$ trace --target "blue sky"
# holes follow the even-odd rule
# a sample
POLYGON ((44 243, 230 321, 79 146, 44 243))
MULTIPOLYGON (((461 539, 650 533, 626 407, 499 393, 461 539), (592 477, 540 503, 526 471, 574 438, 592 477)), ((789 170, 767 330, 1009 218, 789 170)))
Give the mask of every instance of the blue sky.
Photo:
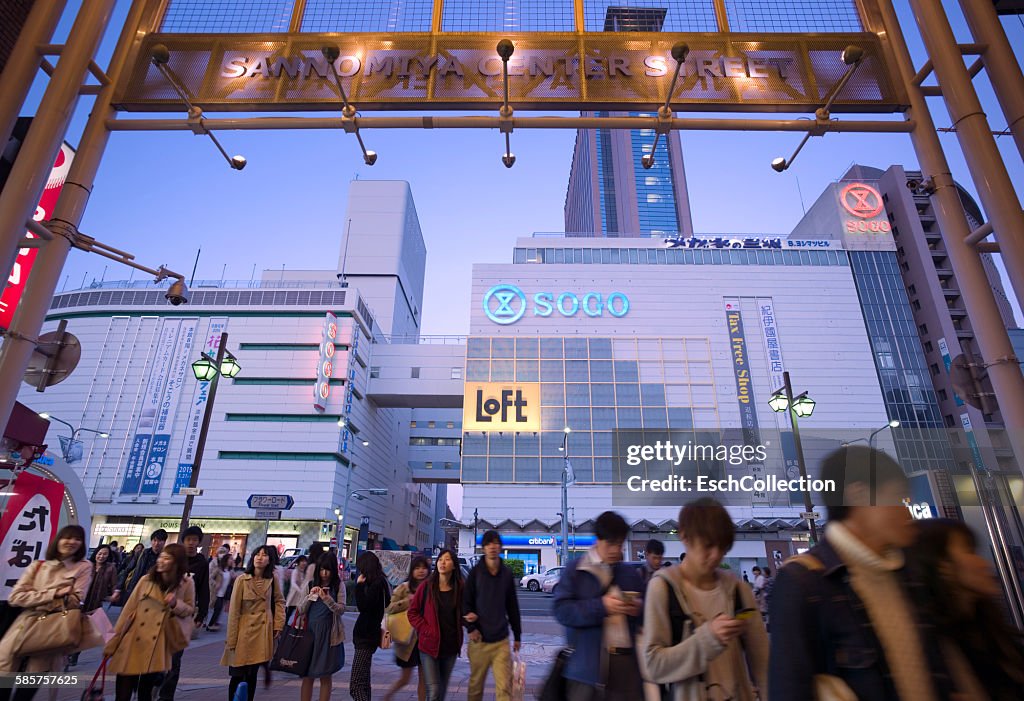
MULTIPOLYGON (((129 250, 143 263, 191 273, 197 247, 203 247, 196 278, 249 279, 253 270, 333 268, 337 260, 349 182, 355 177, 407 180, 411 185, 428 251, 423 330, 424 334, 464 334, 468 331, 471 267, 476 262, 510 262, 515 237, 562 230, 564 201, 575 131, 524 130, 512 134, 512 149, 518 160, 511 170, 500 164, 504 138, 495 130, 382 130, 362 132, 368 147, 380 154, 375 167, 364 166, 354 137, 338 131, 221 132, 219 136, 229 153, 245 154, 249 164, 243 172, 230 170, 208 139, 185 132, 120 132, 112 135, 81 230, 114 247, 129 250)), ((780 176, 768 167, 773 157, 791 155, 801 134, 682 132, 695 229, 699 232, 787 234, 803 215, 799 190, 807 206, 854 161, 883 168, 896 162, 915 169, 917 161, 907 135, 832 134, 810 140, 791 169, 780 176)), ((130 270, 94 255, 73 250, 65 270, 67 290, 97 279, 127 279, 130 270)), ((941 136, 955 178, 975 193, 954 134, 941 136)), ((895 0, 917 66, 926 58, 906 0, 895 0)), ((993 129, 1005 129, 1005 120, 983 73, 976 83, 993 129)), ((1024 182, 1024 166, 1010 136, 997 139, 1013 181, 1024 182)), ((130 2, 120 0, 97 62, 105 66, 130 2)), ((1013 16, 1002 20, 1012 45, 1024 52, 1024 20, 1013 16)), ((943 0, 960 42, 971 42, 955 0, 943 0)), ((91 98, 82 98, 67 140, 75 146, 84 125, 91 98)), ((928 100, 938 127, 951 124, 940 98, 928 100)), ((71 1, 55 37, 64 40, 79 4, 71 1)), ((46 83, 39 79, 22 113, 33 113, 46 83)))

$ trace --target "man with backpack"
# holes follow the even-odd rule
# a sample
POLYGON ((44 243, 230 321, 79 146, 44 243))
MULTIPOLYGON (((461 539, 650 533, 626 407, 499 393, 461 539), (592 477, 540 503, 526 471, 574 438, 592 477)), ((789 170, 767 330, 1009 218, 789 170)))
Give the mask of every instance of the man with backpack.
POLYGON ((738 701, 753 701, 767 685, 768 639, 750 587, 719 566, 734 542, 735 526, 726 509, 714 499, 702 498, 684 506, 679 515, 679 536, 687 552, 680 565, 659 571, 649 584, 644 614, 644 670, 647 681, 662 685, 670 701, 687 701, 698 698, 731 699, 738 701))

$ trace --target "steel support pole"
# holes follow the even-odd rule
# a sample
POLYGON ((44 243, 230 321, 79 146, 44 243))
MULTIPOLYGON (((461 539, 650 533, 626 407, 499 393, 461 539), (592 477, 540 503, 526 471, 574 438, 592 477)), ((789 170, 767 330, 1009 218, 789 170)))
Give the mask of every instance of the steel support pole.
POLYGON ((57 24, 64 11, 66 0, 36 0, 22 29, 0 77, 0 148, 7 143, 41 63, 41 57, 36 49, 40 45, 50 43, 57 24))
MULTIPOLYGON (((106 123, 116 115, 110 105, 114 87, 123 67, 145 6, 144 0, 137 0, 132 6, 111 60, 109 73, 111 80, 98 95, 56 207, 50 218, 51 228, 61 233, 41 248, 12 321, 11 332, 0 348, 0 425, 6 425, 15 402, 19 386, 35 346, 32 340, 40 331, 57 285, 71 244, 68 235, 74 235, 82 218, 109 135, 106 123)), ((91 39, 98 43, 109 18, 115 0, 96 0, 84 4, 69 41, 68 53, 62 56, 57 69, 73 55, 80 54, 79 59, 84 73, 94 52, 82 52, 80 47, 71 48, 79 22, 87 22, 91 31, 82 40, 91 39)), ((24 234, 25 212, 15 209, 13 216, 20 214, 22 219, 14 220, 0 219, 0 226, 5 234, 14 234, 15 247, 24 234)), ((44 185, 55 156, 51 154, 48 162, 40 163, 38 158, 29 159, 40 165, 44 185)), ((54 138, 55 147, 59 148, 67 122, 54 138)), ((33 211, 39 196, 38 191, 31 203, 33 211)), ((6 239, 0 236, 0 245, 6 245, 6 239)), ((29 140, 38 125, 33 124, 29 140)), ((5 270, 12 266, 9 261, 5 270)))
POLYGON ((338 551, 340 556, 344 551, 347 556, 347 550, 345 549, 344 540, 348 506, 352 493, 351 488, 351 476, 354 469, 354 463, 350 462, 349 465, 345 491, 346 494, 342 509, 340 529, 341 533, 338 537, 338 551))
MULTIPOLYGON (((931 177, 936 187, 931 199, 948 257, 955 274, 1005 424, 1007 436, 1020 467, 1024 451, 1024 381, 993 293, 977 251, 966 241, 971 232, 945 156, 923 94, 912 82, 915 72, 897 16, 891 0, 879 0, 878 4, 900 76, 905 84, 910 105, 905 117, 917 124, 909 135, 923 171, 931 177)), ((1005 562, 1012 562, 1009 544, 1001 535, 1001 529, 993 527, 984 489, 979 489, 979 499, 986 521, 1003 585, 1018 607, 1024 599, 1012 568, 1006 568, 1005 562)))
MULTIPOLYGON (((228 340, 228 332, 222 332, 215 361, 216 373, 210 384, 208 397, 196 446, 194 459, 189 484, 190 489, 197 487, 205 447, 212 416, 217 390, 221 376, 220 368, 224 359, 228 340)), ((186 495, 179 530, 179 542, 183 542, 184 532, 188 528, 190 516, 195 497, 191 493, 186 495)))
POLYGON ((1019 153, 1024 157, 1024 75, 1008 40, 1004 29, 992 4, 973 0, 960 0, 960 5, 975 42, 988 44, 981 58, 1019 153))
POLYGON ((559 550, 560 556, 560 560, 559 564, 564 566, 567 562, 568 528, 567 499, 567 468, 563 466, 561 485, 561 507, 562 511, 561 516, 560 532, 561 542, 559 550))
MULTIPOLYGON (((811 496, 807 485, 808 479, 803 450, 799 432, 798 419, 793 407, 794 400, 789 371, 784 371, 783 375, 785 391, 787 400, 787 407, 790 417, 793 431, 794 443, 797 454, 800 476, 805 485, 803 495, 806 513, 813 513, 813 506, 811 496)), ((816 521, 813 517, 808 519, 812 547, 819 542, 816 521)))
MULTIPOLYGON (((1019 303, 1024 304, 1024 213, 999 151, 958 46, 944 9, 938 0, 910 0, 923 41, 933 62, 935 75, 942 89, 942 97, 950 116, 966 162, 984 208, 992 224, 1011 283, 1019 303)), ((1024 428, 1024 424, 1017 424, 1016 429, 1024 428)), ((1018 460, 1024 455, 1018 452, 1018 460)))
MULTIPOLYGON (((114 0, 97 0, 83 3, 18 156, 0 196, 0 267, 7 272, 13 267, 20 241, 25 235, 25 223, 32 218, 78 102, 80 89, 89 73, 89 65, 97 50, 113 10, 114 0)), ((0 425, 6 425, 7 414, 0 409, 0 425)))

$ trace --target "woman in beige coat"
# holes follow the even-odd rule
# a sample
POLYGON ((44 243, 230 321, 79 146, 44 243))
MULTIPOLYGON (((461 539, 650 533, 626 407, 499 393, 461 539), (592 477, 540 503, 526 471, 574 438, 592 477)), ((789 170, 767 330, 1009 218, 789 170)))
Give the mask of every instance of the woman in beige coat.
POLYGON ((260 666, 272 659, 276 641, 285 625, 285 602, 281 591, 277 586, 272 563, 271 546, 264 545, 256 549, 245 572, 235 581, 230 604, 225 650, 220 665, 228 666, 230 675, 229 700, 233 699, 238 685, 244 681, 247 685, 248 701, 254 700, 257 675, 260 666))
POLYGON ((25 663, 24 671, 28 673, 57 672, 63 670, 63 656, 67 651, 57 650, 35 654, 26 659, 13 654, 18 646, 30 613, 39 609, 50 610, 60 609, 66 596, 68 609, 79 606, 84 599, 92 577, 93 564, 86 559, 85 534, 81 526, 69 525, 61 529, 46 551, 46 560, 32 563, 14 586, 8 600, 10 604, 24 609, 8 630, 0 643, 0 673, 14 674, 25 663))
POLYGON ((117 622, 114 635, 104 648, 108 671, 116 675, 115 701, 131 701, 132 695, 137 692, 139 701, 150 701, 153 690, 161 679, 161 674, 171 669, 173 655, 187 647, 191 635, 195 608, 195 585, 188 573, 187 556, 184 546, 172 543, 162 550, 152 571, 143 577, 130 596, 117 622))

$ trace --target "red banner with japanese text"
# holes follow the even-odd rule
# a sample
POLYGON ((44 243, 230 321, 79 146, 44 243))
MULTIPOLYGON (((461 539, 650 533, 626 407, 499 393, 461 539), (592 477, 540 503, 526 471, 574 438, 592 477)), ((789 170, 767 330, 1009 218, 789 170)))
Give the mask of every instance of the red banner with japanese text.
MULTIPOLYGON (((9 329, 11 324, 15 310, 23 292, 28 277, 38 253, 38 248, 20 248, 5 287, 0 295, 0 328, 9 329)), ((72 162, 74 151, 65 142, 61 147, 33 216, 34 221, 44 221, 51 217, 72 162)), ((35 238, 35 234, 26 231, 27 238, 35 238)))
POLYGON ((45 558, 46 549, 57 532, 62 501, 65 489, 63 483, 22 472, 16 479, 9 491, 3 512, 0 516, 0 600, 7 600, 12 588, 33 561, 45 558))

